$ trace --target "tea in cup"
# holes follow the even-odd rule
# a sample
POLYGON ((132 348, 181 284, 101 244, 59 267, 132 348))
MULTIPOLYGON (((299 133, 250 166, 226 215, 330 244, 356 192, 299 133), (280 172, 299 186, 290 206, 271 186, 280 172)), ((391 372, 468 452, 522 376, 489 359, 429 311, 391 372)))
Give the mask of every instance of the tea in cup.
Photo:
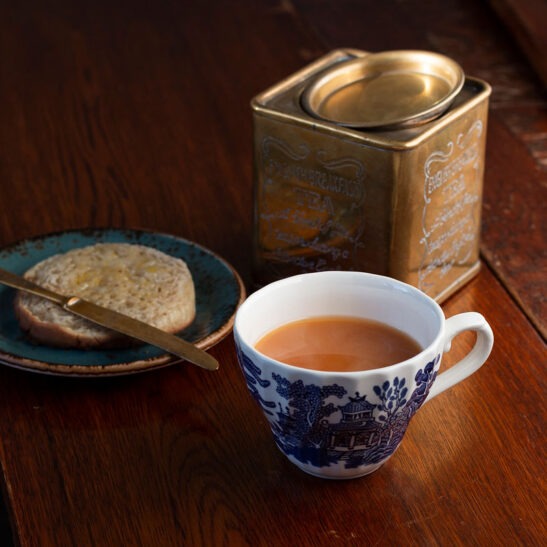
POLYGON ((418 289, 391 278, 360 272, 330 271, 293 276, 270 284, 250 295, 236 313, 234 333, 239 362, 250 392, 262 409, 270 425, 276 444, 289 460, 307 473, 326 478, 352 478, 368 474, 380 467, 397 449, 412 418, 423 403, 468 377, 482 366, 490 353, 493 343, 492 330, 482 315, 474 312, 463 313, 447 319, 437 303, 418 289), (466 329, 478 333, 473 348, 465 357, 446 371, 438 373, 443 352, 449 350, 452 339, 466 329))

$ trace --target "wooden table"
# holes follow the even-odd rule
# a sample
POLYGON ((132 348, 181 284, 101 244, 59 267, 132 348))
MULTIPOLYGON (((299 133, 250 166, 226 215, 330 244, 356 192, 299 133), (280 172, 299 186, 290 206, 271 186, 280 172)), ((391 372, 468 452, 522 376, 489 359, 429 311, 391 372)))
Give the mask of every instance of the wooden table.
MULTIPOLYGON (((474 376, 426 405, 412 421, 401 449, 377 473, 358 480, 329 482, 301 473, 277 451, 258 407, 249 396, 237 364, 231 334, 210 351, 222 364, 217 374, 183 364, 133 376, 97 379, 60 378, 0 367, 0 454, 6 511, 15 543, 24 546, 144 545, 148 546, 203 545, 543 545, 547 536, 545 506, 545 187, 547 167, 547 103, 532 65, 488 3, 463 0, 429 2, 388 0, 288 0, 184 2, 123 2, 54 0, 50 2, 4 0, 0 6, 0 245, 52 231, 93 226, 140 227, 184 237, 219 253, 237 269, 251 288, 252 186, 252 132, 250 98, 333 48, 350 47, 373 51, 404 48, 436 50, 455 58, 468 73, 492 83, 484 194, 481 273, 443 305, 446 316, 473 309, 486 315, 497 336, 488 364, 474 376)), ((467 350, 465 340, 445 360, 450 364, 467 350)))

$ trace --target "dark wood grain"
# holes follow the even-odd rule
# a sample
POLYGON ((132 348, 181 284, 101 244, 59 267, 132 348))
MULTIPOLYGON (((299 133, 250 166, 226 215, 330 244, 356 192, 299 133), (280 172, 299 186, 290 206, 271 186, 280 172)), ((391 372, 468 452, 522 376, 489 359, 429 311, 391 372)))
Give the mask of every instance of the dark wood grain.
MULTIPOLYGON (((0 366, 0 454, 4 491, 15 542, 21 546, 162 545, 382 545, 542 545, 547 534, 545 508, 545 344, 540 334, 545 322, 544 188, 546 167, 542 134, 547 126, 547 112, 535 76, 505 30, 494 20, 488 4, 463 0, 445 2, 317 0, 176 2, 53 0, 46 7, 35 0, 0 2, 0 201, 0 245, 45 232, 85 226, 143 227, 190 238, 221 254, 249 281, 251 276, 252 158, 250 98, 332 48, 349 46, 364 49, 426 48, 442 51, 461 61, 466 71, 494 83, 488 141, 482 251, 485 263, 479 275, 442 305, 447 316, 473 309, 486 315, 497 339, 490 360, 477 374, 427 404, 412 421, 403 444, 391 460, 372 476, 350 481, 327 481, 307 476, 290 464, 277 450, 260 411, 246 391, 230 336, 210 350, 222 367, 214 374, 184 364, 129 377, 94 379, 56 378, 0 366)), ((464 335, 446 357, 446 367, 467 352, 473 340, 464 335)))
POLYGON ((519 2, 515 0, 490 0, 490 4, 515 37, 516 41, 527 57, 545 86, 547 86, 547 59, 545 53, 547 49, 547 2, 543 0, 528 0, 524 2, 519 2))

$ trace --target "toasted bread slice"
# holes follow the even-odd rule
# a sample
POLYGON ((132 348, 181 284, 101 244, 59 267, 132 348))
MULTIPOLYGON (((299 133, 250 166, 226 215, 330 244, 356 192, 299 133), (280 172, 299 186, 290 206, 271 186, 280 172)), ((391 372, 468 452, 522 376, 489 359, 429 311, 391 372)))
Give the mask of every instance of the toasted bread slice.
MULTIPOLYGON (((176 333, 190 324, 195 316, 195 291, 191 273, 184 261, 147 246, 124 243, 99 243, 52 256, 29 269, 23 276, 37 284, 66 296, 76 296, 133 317, 170 333, 176 333)), ((19 291, 15 299, 15 313, 21 327, 34 341, 51 346, 97 349, 129 346, 139 343, 123 335, 95 324, 64 310, 57 304, 36 296, 19 291)))

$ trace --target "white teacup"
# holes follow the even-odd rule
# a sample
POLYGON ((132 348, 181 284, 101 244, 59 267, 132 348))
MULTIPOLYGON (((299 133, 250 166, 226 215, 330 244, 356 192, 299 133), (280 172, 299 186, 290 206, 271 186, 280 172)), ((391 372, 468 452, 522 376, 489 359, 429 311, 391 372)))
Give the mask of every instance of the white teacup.
POLYGON ((380 467, 393 453, 401 442, 410 420, 423 403, 471 375, 484 364, 493 346, 493 332, 483 316, 475 312, 463 313, 447 319, 437 303, 418 289, 390 278, 359 272, 330 271, 295 276, 272 283, 252 294, 240 307, 235 318, 234 333, 239 360, 250 393, 260 406, 269 422, 277 445, 289 460, 307 473, 326 478, 352 478, 368 474, 380 467), (296 367, 275 360, 257 351, 254 344, 265 334, 290 322, 318 316, 352 316, 381 322, 412 336, 424 350, 406 361, 377 369, 354 372, 324 372, 296 367), (473 348, 464 358, 444 372, 438 373, 443 352, 449 350, 453 337, 466 330, 476 331, 477 338, 473 348))

